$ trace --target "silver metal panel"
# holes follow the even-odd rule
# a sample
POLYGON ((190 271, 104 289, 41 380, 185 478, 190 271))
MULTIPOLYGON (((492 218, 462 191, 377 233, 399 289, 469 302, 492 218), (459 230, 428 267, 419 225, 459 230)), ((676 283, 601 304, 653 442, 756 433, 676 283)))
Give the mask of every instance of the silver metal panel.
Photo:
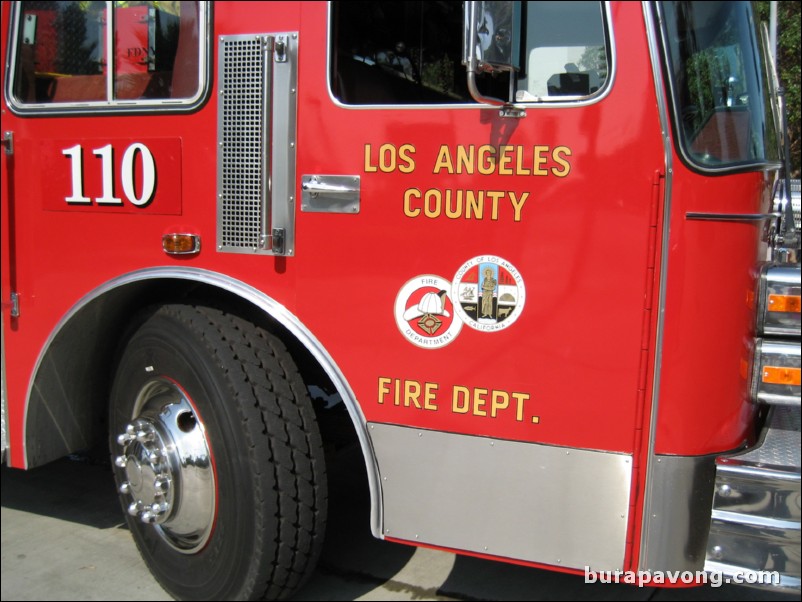
POLYGON ((295 239, 295 219, 296 141, 298 38, 297 32, 274 34, 276 49, 273 67, 272 132, 272 187, 271 230, 279 229, 283 231, 282 249, 278 250, 274 242, 274 254, 293 255, 295 239))
POLYGON ((378 463, 382 489, 384 516, 382 532, 384 536, 478 553, 552 565, 582 569, 586 566, 599 570, 621 569, 624 562, 632 470, 631 456, 626 455, 501 440, 381 424, 370 424, 368 430, 378 463))
POLYGON ((651 459, 648 493, 649 497, 643 528, 645 534, 643 539, 648 547, 641 549, 639 569, 657 571, 693 571, 702 570, 705 559, 705 549, 710 521, 715 481, 715 456, 684 457, 680 456, 656 456, 651 459))
POLYGON ((360 175, 302 175, 302 201, 301 210, 307 212, 342 213, 354 214, 360 211, 360 175))

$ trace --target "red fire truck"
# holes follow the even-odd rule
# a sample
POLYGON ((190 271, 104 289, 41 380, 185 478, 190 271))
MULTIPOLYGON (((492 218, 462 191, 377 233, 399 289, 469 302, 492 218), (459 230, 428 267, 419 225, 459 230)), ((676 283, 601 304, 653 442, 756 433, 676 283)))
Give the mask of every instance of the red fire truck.
POLYGON ((800 590, 800 241, 790 204, 778 88, 764 35, 748 2, 3 2, 2 203, 3 454, 11 467, 33 468, 108 439, 119 496, 136 543, 154 576, 176 597, 217 599, 291 596, 313 569, 326 527, 327 463, 344 439, 341 417, 361 449, 370 489, 372 533, 379 538, 562 571, 716 571, 728 576, 775 572, 774 588, 800 590))

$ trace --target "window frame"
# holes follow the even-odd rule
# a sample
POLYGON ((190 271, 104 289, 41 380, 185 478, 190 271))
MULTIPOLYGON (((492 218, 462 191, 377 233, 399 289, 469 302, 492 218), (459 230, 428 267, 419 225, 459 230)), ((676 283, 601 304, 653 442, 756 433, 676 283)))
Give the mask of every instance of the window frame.
MULTIPOLYGON (((617 73, 617 58, 614 27, 610 2, 601 0, 603 33, 608 52, 608 75, 604 84, 598 90, 587 96, 560 96, 540 97, 534 100, 526 100, 516 101, 511 104, 528 110, 561 107, 572 107, 592 105, 606 98, 611 92, 617 73)), ((333 2, 329 0, 327 15, 326 66, 326 84, 329 97, 333 104, 339 107, 352 110, 403 109, 427 110, 436 109, 455 109, 498 108, 497 106, 472 101, 460 103, 448 103, 348 104, 336 96, 332 84, 332 69, 334 58, 336 36, 334 35, 333 2)))
MULTIPOLYGON (((6 103, 12 113, 20 116, 35 115, 90 114, 94 115, 128 113, 194 112, 207 101, 210 93, 210 87, 212 4, 208 1, 198 1, 198 89, 192 97, 182 98, 115 99, 111 100, 52 102, 47 103, 22 101, 15 95, 14 86, 17 74, 19 39, 21 32, 22 2, 14 3, 9 21, 11 30, 7 49, 6 82, 4 91, 6 103)), ((104 43, 109 45, 109 32, 113 32, 114 22, 109 18, 104 43)), ((111 69, 106 80, 106 90, 113 86, 115 72, 111 69)), ((107 9, 111 8, 112 2, 106 1, 107 9)))

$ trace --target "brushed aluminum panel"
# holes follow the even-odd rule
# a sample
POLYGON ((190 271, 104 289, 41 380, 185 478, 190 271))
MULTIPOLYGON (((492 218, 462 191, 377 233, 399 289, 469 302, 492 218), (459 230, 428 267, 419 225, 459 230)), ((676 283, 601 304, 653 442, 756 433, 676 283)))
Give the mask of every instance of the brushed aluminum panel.
POLYGON ((698 571, 704 568, 705 549, 711 517, 711 509, 715 483, 715 456, 677 456, 655 455, 651 457, 647 487, 649 502, 643 520, 642 548, 640 554, 639 569, 657 571, 698 571))
POLYGON ((383 499, 383 536, 466 551, 526 561, 579 569, 589 566, 597 570, 621 569, 624 563, 632 468, 631 457, 627 455, 494 439, 381 424, 371 424, 369 431, 379 468, 383 499))

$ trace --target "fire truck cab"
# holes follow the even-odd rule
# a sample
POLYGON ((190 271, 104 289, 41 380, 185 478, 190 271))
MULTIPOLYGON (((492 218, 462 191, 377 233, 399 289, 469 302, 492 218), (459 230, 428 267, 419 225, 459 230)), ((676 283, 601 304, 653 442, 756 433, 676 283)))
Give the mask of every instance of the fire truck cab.
POLYGON ((799 224, 794 225, 779 88, 765 34, 748 2, 2 2, 2 451, 7 465, 29 469, 108 440, 120 500, 135 541, 155 578, 178 599, 284 598, 297 591, 313 570, 326 531, 327 461, 350 436, 361 450, 371 495, 370 527, 375 537, 563 571, 716 571, 732 577, 773 573, 772 588, 800 591, 800 295, 799 224))

